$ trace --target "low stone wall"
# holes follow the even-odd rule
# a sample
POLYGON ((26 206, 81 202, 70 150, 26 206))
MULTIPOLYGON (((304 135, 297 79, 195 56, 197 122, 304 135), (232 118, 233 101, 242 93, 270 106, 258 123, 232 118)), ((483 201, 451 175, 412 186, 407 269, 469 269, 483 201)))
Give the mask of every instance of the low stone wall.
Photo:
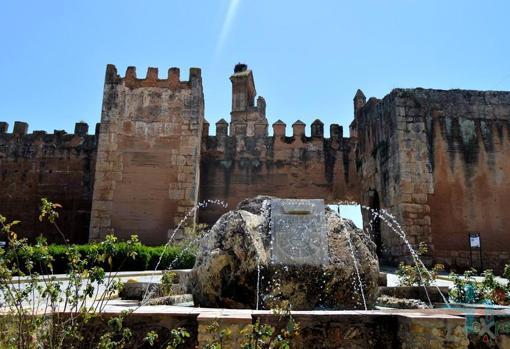
MULTIPOLYGON (((291 348, 354 348, 373 349, 417 348, 424 349, 431 348, 468 348, 471 338, 478 342, 478 337, 468 336, 465 319, 460 311, 432 309, 433 310, 405 311, 307 311, 293 312, 293 317, 300 327, 300 334, 291 344, 291 348)), ((158 306, 140 308, 130 316, 129 324, 135 325, 132 329, 136 331, 158 330, 162 333, 178 326, 185 326, 191 334, 188 347, 196 346, 203 347, 217 339, 219 331, 227 328, 231 335, 223 341, 223 348, 240 348, 245 337, 242 330, 259 319, 261 323, 267 323, 276 327, 286 325, 279 321, 279 316, 269 311, 236 310, 158 306), (211 332, 211 325, 215 327, 215 331, 211 332)))
POLYGON ((440 349, 449 348, 453 349, 468 348, 469 344, 469 340, 465 331, 465 319, 459 317, 444 315, 436 317, 427 318, 420 314, 411 314, 399 318, 398 337, 398 341, 401 349, 414 348, 423 348, 440 349))

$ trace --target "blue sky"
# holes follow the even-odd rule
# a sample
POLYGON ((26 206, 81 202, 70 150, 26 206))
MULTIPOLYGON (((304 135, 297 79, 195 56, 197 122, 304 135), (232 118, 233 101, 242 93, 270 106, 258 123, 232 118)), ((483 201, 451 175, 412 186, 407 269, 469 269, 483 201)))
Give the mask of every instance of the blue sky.
MULTIPOLYGON (((72 132, 75 122, 83 120, 92 125, 100 120, 103 81, 106 63, 114 63, 122 75, 128 65, 137 66, 138 76, 144 76, 148 66, 157 66, 163 76, 169 67, 180 66, 182 78, 187 79, 189 66, 201 66, 206 98, 206 117, 212 124, 221 118, 229 118, 231 86, 228 78, 236 62, 246 62, 254 71, 258 93, 266 97, 268 121, 284 120, 289 126, 298 118, 309 124, 318 117, 326 124, 337 123, 348 126, 352 118, 352 98, 357 88, 362 88, 367 96, 382 97, 396 87, 414 87, 510 90, 510 1, 415 1, 409 0, 339 1, 227 0, 137 1, 89 0, 85 1, 3 1, 0 6, 0 121, 7 121, 12 126, 15 120, 28 121, 32 130, 41 129, 51 132, 56 128, 72 132)), ((359 209, 346 207, 343 212, 359 220, 359 209)))
POLYGON ((230 83, 228 79, 236 62, 245 62, 254 70, 258 93, 266 98, 269 123, 281 118, 289 125, 299 118, 308 124, 318 117, 326 124, 339 123, 347 127, 352 117, 352 97, 358 87, 368 96, 382 97, 395 87, 418 87, 510 90, 510 1, 389 1, 277 1, 271 0, 167 1, 4 1, 0 6, 0 122, 28 121, 31 129, 64 129, 71 132, 76 121, 83 120, 93 124, 99 121, 105 65, 115 63, 122 75, 129 64, 137 66, 139 76, 144 76, 147 66, 157 66, 163 75, 170 66, 180 67, 185 80, 190 66, 202 67, 206 101, 206 117, 212 124, 222 117, 228 118, 230 106, 230 83))

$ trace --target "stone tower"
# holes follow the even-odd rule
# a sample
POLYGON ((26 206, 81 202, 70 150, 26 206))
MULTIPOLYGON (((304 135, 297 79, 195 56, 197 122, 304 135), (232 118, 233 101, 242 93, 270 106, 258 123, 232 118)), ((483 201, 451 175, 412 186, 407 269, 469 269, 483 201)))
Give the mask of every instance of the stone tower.
POLYGON ((245 64, 238 63, 234 69, 234 73, 230 78, 232 85, 232 106, 231 115, 230 134, 233 136, 241 135, 252 136, 267 136, 268 122, 265 114, 266 108, 266 103, 263 97, 259 96, 255 105, 256 90, 252 72, 245 64))
POLYGON ((362 90, 358 89, 353 99, 354 109, 354 117, 356 118, 359 114, 361 111, 361 110, 366 103, 366 97, 363 92, 362 90))
POLYGON ((366 97, 362 90, 358 89, 353 99, 354 113, 354 117, 353 121, 350 126, 349 131, 350 129, 350 137, 354 137, 354 138, 358 137, 357 128, 358 130, 357 123, 359 118, 362 112, 362 110, 366 103, 366 97))
POLYGON ((158 68, 148 68, 146 79, 137 79, 135 67, 129 67, 124 78, 118 76, 115 66, 108 65, 106 73, 103 100, 91 218, 90 239, 99 239, 112 230, 121 238, 137 233, 145 243, 161 244, 167 241, 169 229, 175 227, 185 214, 197 204, 201 139, 204 120, 204 102, 200 69, 191 67, 188 81, 181 81, 178 68, 170 68, 166 79, 158 79, 158 68))

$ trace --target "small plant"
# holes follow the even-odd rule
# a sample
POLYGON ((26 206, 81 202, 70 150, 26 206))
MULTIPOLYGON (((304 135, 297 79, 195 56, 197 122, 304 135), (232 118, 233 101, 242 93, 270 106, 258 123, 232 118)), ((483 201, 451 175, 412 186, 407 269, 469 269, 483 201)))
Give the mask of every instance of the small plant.
MULTIPOLYGON (((277 297, 271 302, 273 316, 274 314, 276 318, 276 322, 272 324, 268 323, 263 323, 259 318, 253 323, 244 327, 240 332, 242 338, 239 347, 243 349, 290 349, 292 340, 298 337, 300 332, 300 325, 293 318, 291 312, 291 306, 288 300, 282 300, 277 297)), ((207 327, 207 332, 212 334, 212 339, 202 348, 207 349, 223 349, 232 337, 232 331, 228 328, 221 328, 219 323, 216 321, 207 327)))
POLYGON ((158 334, 154 331, 149 331, 146 335, 143 340, 149 344, 149 346, 153 346, 154 345, 158 338, 158 334))
POLYGON ((272 311, 274 315, 277 315, 277 322, 276 327, 266 324, 260 322, 258 318, 255 323, 244 328, 241 332, 244 336, 245 341, 243 342, 241 347, 244 349, 286 349, 291 347, 291 341, 299 336, 300 330, 300 325, 296 322, 292 316, 290 303, 286 300, 280 302, 272 311))
POLYGON ((204 349, 223 349, 226 342, 231 339, 232 333, 231 329, 227 328, 221 328, 220 324, 216 321, 208 325, 206 329, 208 333, 212 335, 212 340, 207 342, 204 346, 204 349))
POLYGON ((242 345, 242 349, 265 348, 269 348, 275 331, 275 328, 267 324, 261 324, 260 319, 257 319, 255 324, 249 325, 244 328, 241 332, 245 339, 242 345))
MULTIPOLYGON (((103 349, 133 347, 133 331, 125 325, 125 321, 134 310, 126 311, 114 317, 104 315, 104 310, 108 301, 123 287, 117 273, 127 261, 134 259, 139 255, 141 245, 137 237, 133 236, 127 241, 119 243, 114 235, 107 235, 105 240, 88 245, 86 254, 81 253, 77 246, 69 245, 62 249, 58 258, 50 252, 51 248, 43 238, 38 239, 35 245, 30 245, 26 239, 19 239, 13 228, 20 222, 16 221, 9 222, 4 216, 0 215, 0 231, 8 238, 6 248, 0 248, 0 307, 2 311, 0 318, 0 348, 17 348, 24 349, 47 348, 53 349, 82 347, 103 349), (67 272, 67 280, 59 280, 54 276, 55 266, 64 267, 67 272), (123 258, 118 259, 120 248, 123 258)), ((64 236, 57 224, 59 206, 43 198, 41 205, 40 221, 48 220, 64 236)), ((182 328, 170 333, 169 347, 174 348, 189 336, 182 328)), ((153 334, 148 334, 147 344, 154 343, 155 338, 153 334)))
POLYGON ((450 274, 450 277, 454 284, 453 288, 450 290, 449 295, 450 301, 461 303, 478 303, 481 299, 478 290, 476 281, 473 276, 474 276, 477 270, 471 269, 464 272, 463 276, 453 273, 450 274))
POLYGON ((132 331, 128 328, 124 326, 124 316, 120 315, 109 320, 107 323, 109 330, 102 334, 97 345, 97 349, 114 349, 118 348, 121 349, 126 347, 133 335, 132 331))
MULTIPOLYGON (((2 230, 8 238, 7 248, 0 250, 0 292, 1 306, 6 312, 0 324, 0 346, 7 348, 33 348, 37 347, 60 348, 80 340, 86 336, 84 332, 88 325, 97 321, 109 298, 120 289, 121 283, 115 278, 116 274, 112 269, 112 255, 115 249, 116 238, 110 234, 103 242, 94 244, 94 252, 89 259, 84 259, 73 246, 69 246, 65 254, 65 262, 69 270, 67 282, 59 281, 52 275, 54 260, 50 254, 45 239, 38 239, 35 246, 29 245, 26 239, 18 239, 12 228, 16 222, 8 223, 5 217, 0 216, 2 230), (99 293, 99 287, 104 289, 99 293)), ((112 319, 103 327, 104 333, 98 333, 98 347, 107 348, 110 342, 115 342, 113 347, 122 347, 123 340, 116 341, 112 338, 119 338, 120 330, 124 339, 128 334, 127 329, 118 326, 122 321, 112 319)), ((61 206, 43 199, 39 219, 48 221, 58 227, 56 223, 59 213, 55 211, 61 206)), ((139 245, 138 239, 134 236, 126 243, 130 248, 139 245)), ((127 258, 132 258, 137 254, 133 249, 127 252, 127 258)))
POLYGON ((172 329, 170 332, 170 339, 166 349, 176 349, 178 348, 186 342, 190 337, 190 333, 184 328, 178 327, 180 328, 172 329))
POLYGON ((165 296, 169 296, 173 295, 173 286, 175 279, 176 281, 177 274, 174 272, 170 271, 166 271, 162 274, 161 281, 161 289, 164 295, 165 296))
MULTIPOLYGON (((476 270, 472 269, 467 271, 461 276, 451 272, 450 277, 454 283, 453 287, 450 291, 449 296, 451 301, 461 303, 467 303, 471 304, 476 303, 480 303, 504 305, 508 305, 510 301, 510 283, 508 282, 504 284, 497 281, 491 269, 485 270, 482 275, 483 279, 481 281, 477 281, 474 277, 476 270)), ((510 266, 506 265, 502 276, 508 280, 510 266)))
MULTIPOLYGON (((170 331, 170 337, 167 343, 163 344, 160 348, 172 349, 176 349, 182 346, 186 342, 189 337, 190 339, 190 334, 185 328, 179 327, 170 331)), ((149 331, 143 340, 150 346, 154 346, 159 336, 155 331, 149 331)))
POLYGON ((291 340, 299 335, 299 326, 292 320, 287 323, 287 326, 282 327, 279 332, 272 326, 268 324, 262 324, 258 318, 255 323, 244 328, 241 332, 246 340, 242 343, 241 348, 246 349, 284 349, 291 348, 291 340))
POLYGON ((505 265, 504 270, 502 276, 504 278, 508 281, 510 282, 510 264, 506 264, 508 265, 505 265))
MULTIPOLYGON (((438 273, 444 270, 444 266, 441 264, 435 264, 431 270, 428 270, 419 262, 408 264, 401 262, 397 271, 397 275, 399 279, 399 284, 402 286, 430 286, 437 278, 438 273)), ((418 247, 416 253, 418 256, 418 258, 424 255, 428 252, 428 248, 425 243, 421 242, 418 247)))

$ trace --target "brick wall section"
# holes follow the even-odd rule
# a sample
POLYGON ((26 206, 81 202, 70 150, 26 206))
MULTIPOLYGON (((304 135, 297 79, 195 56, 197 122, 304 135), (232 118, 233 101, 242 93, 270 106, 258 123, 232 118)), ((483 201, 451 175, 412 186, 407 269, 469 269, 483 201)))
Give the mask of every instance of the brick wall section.
MULTIPOLYGON (((351 127, 358 140, 358 157, 363 193, 373 187, 378 191, 381 198, 381 207, 389 209, 396 217, 406 232, 408 240, 413 244, 425 241, 429 246, 430 254, 423 260, 428 264, 440 262, 452 268, 465 269, 471 266, 468 238, 468 232, 478 232, 481 236, 483 256, 483 266, 501 271, 505 263, 510 263, 510 238, 506 232, 506 204, 510 199, 510 169, 510 92, 452 90, 410 89, 395 89, 382 100, 372 99, 360 108, 351 127)), ((383 223, 383 242, 386 248, 385 257, 392 262, 410 257, 409 252, 383 223)), ((369 203, 369 198, 364 197, 362 202, 369 203)))
POLYGON ((285 124, 277 121, 273 126, 274 137, 241 135, 228 136, 226 132, 226 124, 221 121, 217 124, 216 136, 203 137, 202 152, 200 194, 201 200, 214 199, 224 200, 229 204, 227 209, 212 206, 200 210, 200 222, 213 223, 221 214, 235 206, 243 199, 263 194, 286 198, 324 198, 326 202, 333 203, 341 199, 358 200, 360 182, 356 170, 354 150, 348 138, 343 138, 341 128, 337 125, 331 125, 331 138, 324 138, 322 122, 317 120, 312 125, 312 137, 305 137, 305 124, 300 122, 294 124, 292 137, 285 137, 285 124))
MULTIPOLYGON (((480 232, 483 257, 483 266, 501 272, 505 264, 510 262, 510 238, 507 221, 510 198, 510 120, 510 92, 452 90, 448 91, 418 89, 413 91, 413 97, 419 106, 419 116, 425 120, 429 161, 433 177, 433 191, 428 198, 431 221, 431 238, 434 256, 436 261, 463 269, 471 266, 468 238, 468 232, 480 232)), ((479 268, 478 252, 474 252, 473 266, 479 268)))
MULTIPOLYGON (((401 181, 400 174, 402 170, 400 141, 401 135, 398 128, 403 126, 399 118, 395 104, 396 94, 392 93, 386 96, 381 100, 372 97, 365 104, 360 100, 359 91, 354 100, 355 110, 355 118, 350 127, 352 141, 356 146, 356 159, 357 169, 361 184, 360 188, 361 204, 374 209, 379 207, 387 210, 395 217, 397 221, 402 222, 401 202, 400 198, 401 192, 401 181)), ((364 224, 370 229, 367 224, 371 222, 372 227, 379 226, 381 239, 380 256, 387 261, 392 261, 395 255, 399 257, 406 254, 403 242, 393 230, 385 222, 373 215, 368 210, 362 209, 364 224)))
MULTIPOLYGON (((411 348, 436 349, 444 348, 455 349, 466 349, 471 345, 465 330, 465 319, 459 316, 427 312, 415 313, 379 313, 363 314, 351 312, 327 312, 323 311, 312 314, 309 312, 297 312, 293 313, 293 319, 299 326, 299 336, 292 338, 290 342, 290 348, 315 348, 319 342, 321 348, 365 348, 369 349, 396 348, 406 349, 411 348)), ((285 317, 278 317, 266 311, 259 311, 252 314, 242 313, 223 314, 218 312, 201 313, 197 318, 198 326, 198 344, 202 347, 219 340, 219 333, 210 333, 207 327, 214 323, 222 330, 231 330, 231 337, 224 339, 223 348, 240 348, 242 344, 246 342, 247 326, 257 320, 274 328, 274 335, 278 334, 282 328, 286 329, 287 321, 285 317)))
MULTIPOLYGON (((292 349, 325 348, 407 349, 413 348, 428 349, 448 348, 453 349, 482 348, 489 347, 483 340, 483 331, 474 332, 472 325, 475 318, 478 323, 484 320, 483 315, 474 317, 472 312, 465 312, 428 310, 414 311, 393 311, 348 312, 350 311, 298 311, 292 313, 293 320, 299 325, 299 335, 292 338, 289 344, 292 349), (468 337, 466 329, 472 329, 468 337), (466 320, 466 314, 471 318, 466 320)), ((143 339, 149 331, 155 331, 159 335, 157 344, 165 343, 171 330, 182 327, 190 331, 190 336, 180 348, 204 348, 220 341, 220 331, 230 332, 230 336, 224 336, 221 341, 222 348, 241 348, 249 339, 253 341, 255 336, 250 337, 250 326, 259 320, 261 324, 274 327, 274 336, 287 328, 288 318, 266 310, 236 310, 220 309, 216 310, 195 308, 189 311, 169 306, 144 306, 126 317, 126 325, 133 333, 131 344, 143 347, 143 339)), ((508 319, 502 310, 500 314, 492 317, 496 322, 496 338, 488 344, 499 344, 498 348, 507 348, 508 338, 505 328, 508 324, 508 319)), ((105 316, 115 316, 120 314, 119 306, 113 306, 105 312, 105 316)))
POLYGON ((461 349, 470 347, 470 342, 467 336, 465 323, 465 319, 457 316, 439 315, 435 318, 431 317, 426 317, 422 315, 409 314, 408 316, 403 316, 399 318, 399 327, 398 332, 400 348, 405 349, 417 348, 438 349, 461 349))
POLYGON ((58 223, 66 238, 74 242, 86 242, 89 224, 96 150, 96 135, 87 135, 88 125, 84 123, 77 123, 74 134, 67 134, 63 131, 56 131, 52 134, 48 134, 44 131, 38 131, 28 134, 28 123, 16 122, 13 128, 13 133, 8 133, 8 123, 0 123, 0 193, 0 213, 10 220, 20 220, 21 224, 17 225, 14 230, 21 236, 33 239, 42 234, 50 241, 62 243, 63 239, 53 226, 39 222, 38 217, 41 197, 63 205, 58 223))
POLYGON ((330 138, 324 138, 324 125, 319 119, 312 122, 310 136, 306 136, 306 125, 298 120, 292 126, 292 136, 286 137, 286 125, 279 120, 273 124, 273 137, 268 137, 268 122, 265 115, 266 105, 264 98, 260 96, 256 99, 256 90, 252 71, 244 64, 237 64, 234 69, 234 73, 230 78, 232 85, 232 101, 230 135, 228 131, 228 123, 222 119, 216 123, 216 136, 209 136, 209 124, 204 127, 202 146, 200 196, 201 200, 222 200, 228 203, 228 208, 213 206, 200 210, 200 221, 213 224, 223 212, 234 207, 245 198, 260 195, 271 195, 286 198, 324 198, 326 202, 333 203, 339 200, 359 200, 359 178, 356 170, 354 149, 349 139, 343 137, 343 129, 338 125, 330 125, 330 138))
POLYGON ((106 72, 95 184, 90 233, 90 239, 99 239, 112 230, 123 239, 133 233, 138 234, 143 242, 151 244, 160 244, 167 241, 168 233, 197 202, 198 195, 200 151, 204 106, 200 69, 191 68, 189 81, 180 81, 178 68, 170 68, 167 79, 158 79, 157 68, 148 68, 146 79, 137 79, 135 67, 129 67, 124 78, 118 77, 115 66, 109 65, 106 72))

